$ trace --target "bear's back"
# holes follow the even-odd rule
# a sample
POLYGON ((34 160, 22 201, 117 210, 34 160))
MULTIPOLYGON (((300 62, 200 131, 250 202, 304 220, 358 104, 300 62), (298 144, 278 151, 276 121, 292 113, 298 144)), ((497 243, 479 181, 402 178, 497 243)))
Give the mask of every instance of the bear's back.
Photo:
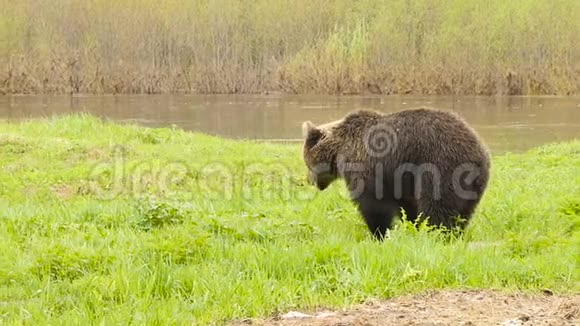
POLYGON ((447 164, 457 165, 464 163, 471 163, 484 164, 489 158, 488 150, 482 142, 477 134, 460 116, 453 112, 435 109, 421 108, 401 111, 385 115, 376 123, 382 123, 389 127, 393 134, 394 149, 391 158, 398 157, 397 163, 413 163, 417 164, 430 163, 438 165, 447 164))

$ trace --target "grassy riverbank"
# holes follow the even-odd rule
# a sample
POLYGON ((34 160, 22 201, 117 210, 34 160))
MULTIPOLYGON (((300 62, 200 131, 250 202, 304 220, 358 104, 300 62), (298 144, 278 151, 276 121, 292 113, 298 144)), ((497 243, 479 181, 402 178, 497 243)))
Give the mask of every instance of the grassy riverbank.
POLYGON ((555 292, 579 292, 578 268, 580 233, 580 141, 547 145, 524 154, 495 156, 491 186, 465 238, 450 243, 404 226, 393 232, 392 239, 381 244, 372 241, 358 215, 345 197, 340 182, 321 194, 303 183, 305 173, 298 145, 285 146, 232 141, 170 129, 150 129, 106 123, 83 115, 25 123, 0 123, 0 243, 0 323, 69 324, 145 324, 197 323, 203 324, 322 305, 342 306, 373 297, 387 297, 429 289, 448 288, 482 288, 536 290, 548 288, 555 292))
POLYGON ((128 0, 76 1, 61 0, 49 2, 0 0, 0 93, 169 93, 178 92, 211 93, 251 93, 269 91, 342 94, 365 93, 401 94, 509 94, 513 95, 558 94, 579 94, 580 88, 580 2, 572 0, 528 0, 502 1, 455 0, 434 2, 429 0, 357 1, 263 0, 242 3, 231 0, 181 2, 177 1, 128 0))

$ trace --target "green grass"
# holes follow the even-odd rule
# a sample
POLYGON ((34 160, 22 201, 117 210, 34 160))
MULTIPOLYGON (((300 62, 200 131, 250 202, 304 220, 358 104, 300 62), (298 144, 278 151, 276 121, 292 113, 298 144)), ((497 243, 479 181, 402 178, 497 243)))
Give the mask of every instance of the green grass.
POLYGON ((466 235, 454 241, 444 241, 434 232, 418 231, 403 223, 394 231, 390 240, 380 244, 371 238, 353 206, 347 201, 342 182, 321 193, 305 184, 305 173, 299 145, 274 145, 228 140, 172 129, 150 129, 104 122, 88 116, 70 116, 20 123, 0 123, 0 306, 0 324, 204 324, 272 314, 278 311, 313 308, 322 305, 337 307, 355 303, 370 297, 383 298, 430 289, 457 288, 485 288, 533 291, 545 288, 558 292, 577 292, 580 233, 580 141, 547 145, 523 154, 510 154, 494 157, 491 185, 466 235), (116 144, 124 146, 123 156, 114 151, 116 144))
POLYGON ((337 94, 369 93, 396 94, 453 94, 568 95, 580 93, 580 2, 576 0, 442 0, 358 0, 262 0, 248 1, 226 0, 169 1, 137 0, 96 0, 84 1, 56 0, 48 2, 0 0, 0 93, 260 93, 266 91, 337 94))

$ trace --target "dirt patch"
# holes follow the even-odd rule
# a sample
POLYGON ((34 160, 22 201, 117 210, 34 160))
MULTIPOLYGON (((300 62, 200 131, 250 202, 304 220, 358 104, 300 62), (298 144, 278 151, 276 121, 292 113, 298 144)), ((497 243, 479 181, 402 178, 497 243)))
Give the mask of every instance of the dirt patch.
POLYGON ((87 157, 93 160, 100 160, 105 158, 108 156, 108 152, 107 152, 101 148, 90 148, 87 153, 87 157))
POLYGON ((76 193, 76 189, 72 186, 65 184, 56 184, 58 185, 54 185, 50 188, 55 195, 60 199, 66 199, 70 198, 76 193))
POLYGON ((275 325, 290 326, 301 325, 324 326, 328 325, 337 326, 407 325, 499 325, 506 326, 529 325, 580 325, 580 294, 565 296, 557 296, 548 291, 541 295, 505 294, 489 291, 452 291, 448 292, 434 292, 421 295, 404 296, 385 301, 370 301, 343 311, 322 310, 314 312, 291 312, 283 314, 264 320, 245 320, 231 325, 275 325))

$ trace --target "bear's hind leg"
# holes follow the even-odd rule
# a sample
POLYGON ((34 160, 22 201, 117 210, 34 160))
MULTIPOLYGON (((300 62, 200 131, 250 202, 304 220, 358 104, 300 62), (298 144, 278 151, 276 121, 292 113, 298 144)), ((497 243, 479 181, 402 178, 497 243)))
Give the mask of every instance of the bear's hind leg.
POLYGON ((439 201, 429 203, 424 201, 419 204, 419 213, 422 214, 422 219, 429 218, 428 224, 437 227, 444 227, 448 231, 462 231, 466 226, 471 214, 467 211, 463 211, 459 209, 446 206, 443 202, 439 201))
POLYGON ((393 200, 386 199, 380 200, 372 198, 364 198, 364 197, 358 200, 358 208, 366 223, 369 230, 376 239, 380 241, 384 239, 387 231, 391 226, 393 220, 400 208, 398 204, 393 200))
POLYGON ((413 200, 402 200, 400 203, 402 207, 405 212, 406 220, 412 223, 416 222, 418 216, 418 212, 417 205, 413 200))

